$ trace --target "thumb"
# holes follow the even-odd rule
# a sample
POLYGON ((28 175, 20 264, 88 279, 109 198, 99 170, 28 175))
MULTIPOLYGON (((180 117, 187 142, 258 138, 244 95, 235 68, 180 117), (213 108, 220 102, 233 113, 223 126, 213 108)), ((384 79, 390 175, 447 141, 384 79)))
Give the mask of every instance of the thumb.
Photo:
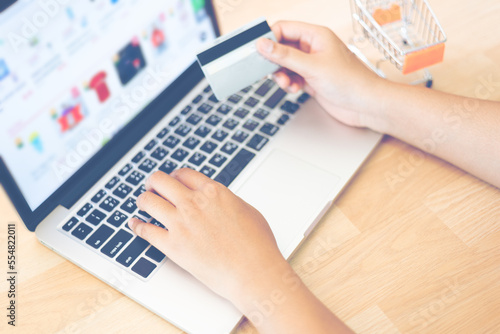
POLYGON ((304 77, 310 71, 309 66, 310 62, 309 55, 293 47, 277 43, 267 38, 262 38, 257 41, 257 49, 261 55, 269 60, 298 74, 304 77))
POLYGON ((168 252, 170 243, 169 237, 169 233, 167 230, 149 223, 146 223, 136 218, 131 218, 128 224, 131 230, 138 236, 144 239, 164 253, 168 252))

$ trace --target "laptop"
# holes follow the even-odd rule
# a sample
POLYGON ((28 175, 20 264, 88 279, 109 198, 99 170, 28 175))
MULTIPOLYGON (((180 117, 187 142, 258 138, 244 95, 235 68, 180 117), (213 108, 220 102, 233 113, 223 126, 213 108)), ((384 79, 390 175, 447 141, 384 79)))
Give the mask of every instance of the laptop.
POLYGON ((283 255, 288 258, 307 236, 382 137, 368 130, 350 128, 337 122, 306 94, 287 94, 268 77, 220 102, 215 98, 194 56, 220 34, 212 2, 172 0, 139 2, 132 0, 108 1, 73 1, 64 5, 58 2, 12 1, 3 4, 0 16, 0 168, 1 182, 27 228, 35 233, 40 242, 171 323, 190 333, 230 333, 241 320, 242 314, 226 300, 215 294, 145 241, 134 235, 126 223, 132 215, 162 227, 159 222, 137 209, 135 198, 144 191, 144 180, 157 169, 167 173, 182 167, 193 168, 222 183, 261 212, 269 222, 283 255))

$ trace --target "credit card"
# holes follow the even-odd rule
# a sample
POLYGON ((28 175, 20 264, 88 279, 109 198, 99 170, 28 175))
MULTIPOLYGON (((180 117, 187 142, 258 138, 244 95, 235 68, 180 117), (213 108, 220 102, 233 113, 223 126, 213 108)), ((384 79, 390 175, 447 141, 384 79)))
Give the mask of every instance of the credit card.
POLYGON ((262 79, 264 77, 278 70, 279 66, 269 61, 259 54, 256 48, 256 41, 261 37, 270 39, 276 42, 276 38, 265 18, 261 18, 215 40, 213 44, 198 54, 197 59, 217 99, 221 101, 230 96, 262 79))

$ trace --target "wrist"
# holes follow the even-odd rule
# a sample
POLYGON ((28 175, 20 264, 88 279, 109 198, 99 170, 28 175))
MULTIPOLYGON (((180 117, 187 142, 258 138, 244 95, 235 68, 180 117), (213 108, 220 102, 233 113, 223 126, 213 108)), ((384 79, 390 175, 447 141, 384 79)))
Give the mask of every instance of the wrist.
POLYGON ((245 316, 251 318, 252 314, 262 312, 262 308, 272 304, 279 302, 280 296, 284 295, 291 288, 295 288, 301 284, 300 280, 286 260, 282 258, 264 267, 248 273, 245 278, 240 280, 240 283, 229 299, 245 316))
POLYGON ((385 79, 384 79, 378 77, 367 82, 367 87, 361 92, 365 92, 356 107, 357 111, 359 112, 361 125, 374 131, 385 134, 389 133, 391 128, 391 111, 394 103, 394 99, 397 95, 400 88, 398 84, 393 83, 385 79))

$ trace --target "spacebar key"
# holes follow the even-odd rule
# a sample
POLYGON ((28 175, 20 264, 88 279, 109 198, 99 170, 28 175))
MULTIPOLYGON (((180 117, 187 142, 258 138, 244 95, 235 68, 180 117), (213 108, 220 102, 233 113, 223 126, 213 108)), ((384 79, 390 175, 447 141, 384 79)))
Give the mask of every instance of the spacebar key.
POLYGON ((226 166, 217 176, 214 180, 228 187, 234 180, 242 171, 255 156, 255 154, 244 149, 242 149, 226 166))

